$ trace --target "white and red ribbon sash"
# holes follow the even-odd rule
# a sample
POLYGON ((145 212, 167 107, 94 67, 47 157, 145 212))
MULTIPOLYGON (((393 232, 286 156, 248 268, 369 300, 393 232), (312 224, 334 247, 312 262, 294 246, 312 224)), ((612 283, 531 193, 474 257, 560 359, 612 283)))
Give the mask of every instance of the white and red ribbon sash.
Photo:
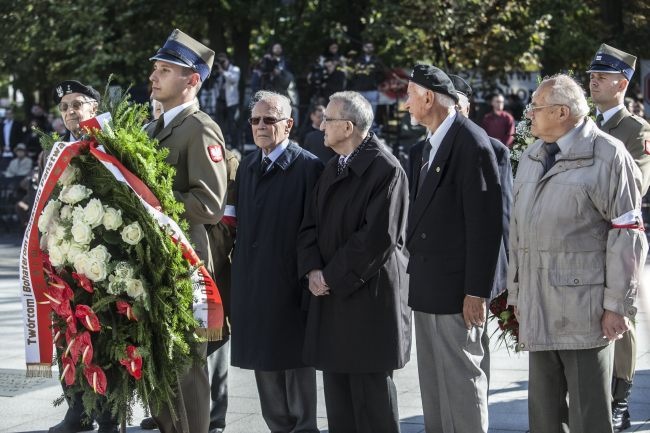
MULTIPOLYGON (((223 306, 216 284, 210 276, 176 222, 160 212, 160 203, 146 185, 115 158, 99 149, 96 142, 79 141, 73 143, 59 142, 55 143, 42 173, 30 219, 27 226, 21 250, 20 263, 20 271, 23 303, 24 331, 27 371, 27 376, 42 376, 51 377, 51 367, 53 359, 53 338, 51 328, 50 306, 44 294, 47 286, 44 275, 38 232, 38 220, 58 180, 72 159, 86 147, 117 179, 130 187, 163 230, 168 229, 174 242, 180 242, 183 254, 190 266, 195 268, 191 276, 193 285, 194 303, 193 308, 195 317, 209 339, 219 339, 224 320, 223 306)), ((81 124, 85 127, 100 128, 111 119, 108 113, 81 124)))
POLYGON ((640 209, 634 209, 616 218, 612 219, 611 223, 612 225, 612 229, 629 229, 645 231, 642 219, 642 215, 640 209))

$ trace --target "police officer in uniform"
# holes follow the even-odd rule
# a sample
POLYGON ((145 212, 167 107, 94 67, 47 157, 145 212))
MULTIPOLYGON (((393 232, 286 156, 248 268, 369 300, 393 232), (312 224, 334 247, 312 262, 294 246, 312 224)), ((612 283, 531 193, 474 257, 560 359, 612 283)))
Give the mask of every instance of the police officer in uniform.
MULTIPOLYGON (((97 113, 100 96, 99 92, 92 87, 75 80, 67 80, 58 84, 54 90, 53 98, 58 107, 67 132, 60 140, 67 142, 74 142, 79 140, 81 136, 80 122, 93 118, 97 113)), ((82 393, 76 393, 68 401, 68 409, 64 418, 60 423, 50 428, 47 433, 70 433, 94 430, 93 420, 85 417, 82 399, 82 393)), ((94 415, 94 417, 99 424, 99 433, 117 433, 117 420, 108 412, 94 415)), ((41 157, 46 161, 48 155, 44 153, 41 157)), ((65 390, 65 385, 62 385, 65 390)))
MULTIPOLYGON (((162 103, 164 112, 159 119, 147 125, 145 129, 150 136, 157 139, 163 147, 169 149, 167 160, 176 170, 173 186, 174 196, 185 205, 185 217, 189 224, 189 237, 197 254, 209 271, 213 273, 212 256, 206 225, 215 225, 221 220, 225 206, 228 180, 225 157, 225 147, 222 133, 218 125, 204 112, 200 111, 196 97, 201 85, 209 76, 214 58, 214 51, 177 29, 172 32, 165 43, 151 59, 154 63, 150 79, 152 83, 152 97, 162 103)), ((175 418, 167 407, 152 415, 161 433, 207 433, 209 429, 210 397, 210 385, 208 369, 206 363, 196 362, 179 379, 179 387, 174 403, 175 418)), ((195 343, 192 348, 203 357, 207 356, 207 343, 195 343)))
MULTIPOLYGON (((597 123, 600 129, 622 141, 642 172, 642 195, 645 195, 650 184, 650 125, 641 117, 631 114, 624 105, 624 99, 627 88, 635 69, 636 57, 603 43, 595 56, 587 72, 590 73, 590 94, 597 108, 597 123)), ((613 398, 612 407, 613 426, 615 433, 630 427, 628 403, 635 368, 636 352, 636 334, 635 327, 631 326, 630 330, 624 333, 615 343, 615 348, 612 393, 613 398)))

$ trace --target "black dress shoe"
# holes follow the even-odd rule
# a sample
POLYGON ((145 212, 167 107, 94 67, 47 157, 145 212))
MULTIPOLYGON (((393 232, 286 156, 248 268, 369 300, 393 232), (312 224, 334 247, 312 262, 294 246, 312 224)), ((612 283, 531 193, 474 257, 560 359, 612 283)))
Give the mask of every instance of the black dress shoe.
POLYGON ((94 421, 83 421, 77 422, 69 421, 64 419, 63 421, 49 429, 47 433, 74 433, 86 431, 90 431, 94 430, 94 421))
POLYGON ((104 425, 100 425, 98 429, 98 433, 119 433, 119 429, 117 425, 113 424, 102 424, 104 425))
POLYGON ((152 430, 157 428, 158 427, 155 421, 152 417, 148 417, 146 418, 145 418, 141 421, 140 426, 143 429, 148 430, 152 430))

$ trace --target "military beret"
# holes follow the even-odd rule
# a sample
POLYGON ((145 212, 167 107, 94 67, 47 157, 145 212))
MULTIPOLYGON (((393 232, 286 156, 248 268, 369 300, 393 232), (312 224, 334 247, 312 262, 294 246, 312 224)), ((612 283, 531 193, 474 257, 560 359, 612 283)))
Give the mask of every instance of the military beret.
POLYGON ((215 52, 186 34, 176 28, 168 38, 165 43, 150 60, 159 60, 182 66, 191 68, 198 73, 203 81, 209 77, 215 56, 215 52))
POLYGON ((587 72, 621 73, 629 80, 631 80, 635 69, 636 57, 625 52, 612 47, 606 44, 602 44, 595 56, 587 72))
POLYGON ((100 100, 100 96, 99 92, 92 87, 81 83, 79 81, 71 80, 67 80, 60 83, 55 87, 54 92, 54 96, 53 98, 55 103, 59 104, 63 96, 73 93, 79 93, 84 95, 99 102, 100 100))
POLYGON ((455 89, 457 93, 460 93, 464 95, 468 98, 470 98, 473 92, 471 87, 464 79, 457 75, 448 74, 450 78, 455 89))
POLYGON ((416 65, 413 70, 410 79, 410 81, 430 90, 434 92, 444 94, 452 98, 457 103, 459 99, 451 79, 441 70, 435 66, 427 65, 416 65))

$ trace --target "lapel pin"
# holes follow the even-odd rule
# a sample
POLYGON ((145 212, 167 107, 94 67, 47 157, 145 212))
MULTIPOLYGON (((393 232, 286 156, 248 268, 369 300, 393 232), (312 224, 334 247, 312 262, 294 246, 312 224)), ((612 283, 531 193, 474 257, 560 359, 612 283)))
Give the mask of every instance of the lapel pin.
POLYGON ((440 172, 440 167, 438 167, 440 166, 436 167, 435 171, 438 173, 440 172))

